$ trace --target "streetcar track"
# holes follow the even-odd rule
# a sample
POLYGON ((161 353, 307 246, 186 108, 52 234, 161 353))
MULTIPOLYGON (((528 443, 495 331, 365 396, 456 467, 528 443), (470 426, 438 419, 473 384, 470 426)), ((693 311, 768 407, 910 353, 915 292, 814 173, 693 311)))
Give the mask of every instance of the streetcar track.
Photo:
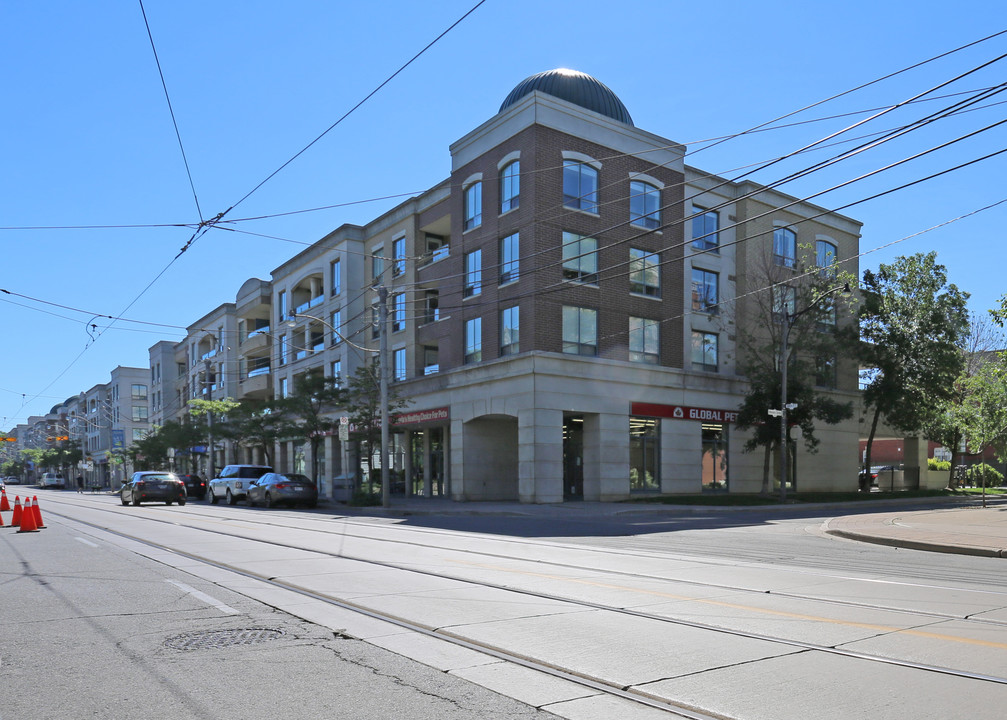
MULTIPOLYGON (((554 601, 587 609, 610 612, 656 622, 792 647, 798 652, 814 651, 864 661, 919 670, 954 677, 1007 685, 1007 678, 861 652, 842 648, 719 626, 552 594, 381 561, 318 550, 281 542, 264 540, 218 529, 187 526, 188 529, 282 547, 322 556, 342 559, 466 584, 472 586, 514 593, 537 599, 554 601)), ((643 699, 631 689, 617 687, 597 678, 583 676, 520 656, 502 648, 465 639, 448 630, 428 627, 392 614, 371 609, 356 602, 316 592, 293 583, 235 567, 195 554, 56 512, 59 517, 250 578, 336 606, 356 612, 502 659, 546 672, 609 693, 647 704, 655 702, 648 697, 643 699)), ((991 645, 1000 645, 922 631, 918 629, 848 623, 883 632, 912 634, 949 641, 991 645)), ((943 619, 964 620, 958 616, 892 609, 879 606, 868 606, 883 610, 943 619)), ((692 709, 658 701, 656 707, 694 713, 692 709)), ((612 573, 665 581, 670 579, 630 573, 612 573)), ((149 518, 157 522, 180 525, 176 520, 149 518)), ((597 571, 592 568, 549 563, 578 569, 597 571)), ((709 715, 693 714, 688 717, 709 719, 709 715)), ((709 587, 724 587, 708 583, 695 583, 709 587)), ((420 545, 428 549, 446 550, 439 547, 420 545)), ((473 554, 493 556, 476 550, 473 554)), ((509 556, 502 556, 511 560, 525 560, 509 556)), ((817 602, 830 602, 808 597, 817 602)), ((965 617, 964 622, 976 622, 965 617)), ((300 528, 309 532, 322 532, 300 528)))
MULTIPOLYGON (((524 562, 570 570, 605 573, 640 580, 677 583, 707 589, 723 590, 762 596, 769 595, 857 609, 877 610, 892 613, 999 626, 1007 624, 1007 620, 974 617, 934 611, 827 598, 779 590, 765 590, 733 585, 597 567, 478 550, 449 548, 422 542, 356 535, 356 539, 377 543, 404 545, 444 552, 459 552, 499 559, 524 562)), ((951 590, 957 592, 1003 597, 1004 606, 1007 606, 1007 592, 982 589, 951 587, 838 574, 809 573, 803 570, 787 570, 793 574, 867 583, 888 584, 932 590, 951 590)), ((566 549, 612 555, 632 554, 639 557, 652 558, 652 553, 634 549, 618 551, 614 548, 585 546, 540 538, 536 541, 566 549)), ((491 540, 509 545, 516 541, 497 536, 464 532, 455 532, 395 526, 395 530, 456 538, 462 535, 476 535, 482 540, 491 540)), ((379 565, 393 569, 422 573, 426 571, 371 559, 318 550, 309 550, 320 554, 379 565)), ((215 512, 198 513, 200 518, 228 524, 247 522, 242 518, 222 517, 215 512)), ((344 531, 303 527, 298 527, 298 531, 328 535, 344 536, 344 531)), ((370 528, 372 524, 344 516, 337 519, 354 526, 370 528)), ((289 525, 265 520, 255 524, 289 529, 289 525)), ((471 582, 467 579, 442 574, 437 576, 464 582, 471 582)), ((254 540, 258 538, 233 533, 220 534, 254 540)), ((503 590, 523 592, 521 588, 510 586, 498 586, 503 590)), ((98 506, 98 510, 115 514, 117 507, 109 508, 98 506)), ((301 550, 306 548, 274 542, 275 545, 301 550)), ((724 564, 705 557, 705 563, 719 566, 724 564)), ((157 522, 177 524, 174 520, 150 518, 157 522)), ((765 568, 765 564, 754 563, 750 567, 765 568)), ((216 533, 212 529, 193 528, 216 533)), ((665 550, 664 554, 678 556, 665 550)))

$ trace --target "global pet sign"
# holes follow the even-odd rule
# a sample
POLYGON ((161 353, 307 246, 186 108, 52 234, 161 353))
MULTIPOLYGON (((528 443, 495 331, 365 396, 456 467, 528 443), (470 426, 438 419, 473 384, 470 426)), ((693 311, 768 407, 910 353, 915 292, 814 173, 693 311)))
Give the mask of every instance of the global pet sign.
POLYGON ((737 411, 697 407, 634 402, 631 406, 631 414, 635 416, 664 418, 726 424, 737 422, 739 413, 737 411))

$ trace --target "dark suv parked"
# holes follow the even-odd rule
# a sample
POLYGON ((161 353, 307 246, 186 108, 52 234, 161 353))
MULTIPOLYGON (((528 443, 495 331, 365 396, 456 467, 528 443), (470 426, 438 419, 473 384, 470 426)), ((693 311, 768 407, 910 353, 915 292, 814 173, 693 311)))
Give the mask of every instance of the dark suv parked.
POLYGON ((206 498, 207 484, 200 476, 193 474, 179 474, 176 476, 184 482, 187 496, 196 499, 202 500, 206 498))

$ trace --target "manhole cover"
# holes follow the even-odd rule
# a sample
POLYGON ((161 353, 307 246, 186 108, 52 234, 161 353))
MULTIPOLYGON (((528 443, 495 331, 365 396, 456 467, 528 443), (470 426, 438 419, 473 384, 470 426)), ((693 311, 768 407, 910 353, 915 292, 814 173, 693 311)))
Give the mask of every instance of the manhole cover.
POLYGON ((180 650, 192 650, 212 648, 221 648, 242 645, 252 645, 274 640, 282 636, 283 632, 275 629, 260 628, 208 631, 189 633, 172 637, 165 641, 165 646, 180 650))

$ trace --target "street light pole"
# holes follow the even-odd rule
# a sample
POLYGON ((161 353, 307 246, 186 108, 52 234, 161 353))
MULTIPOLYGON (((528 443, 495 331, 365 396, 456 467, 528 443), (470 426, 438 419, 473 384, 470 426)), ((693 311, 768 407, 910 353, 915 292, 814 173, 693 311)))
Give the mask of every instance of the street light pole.
POLYGON ((381 468, 382 506, 386 508, 390 506, 389 451, 388 370, 387 358, 388 345, 387 336, 387 288, 383 285, 378 288, 379 306, 378 328, 379 332, 379 385, 381 417, 381 468))
POLYGON ((797 403, 787 403, 789 352, 788 346, 790 330, 794 323, 803 315, 816 307, 820 301, 829 295, 841 290, 846 293, 850 292, 850 284, 845 282, 844 286, 835 287, 822 293, 817 297, 804 309, 791 315, 787 309, 786 298, 781 303, 781 350, 780 357, 781 379, 781 406, 779 411, 773 410, 769 411, 771 415, 779 414, 781 431, 780 436, 780 453, 779 457, 780 473, 780 503, 786 503, 787 492, 786 488, 788 477, 788 444, 789 434, 788 429, 787 410, 797 409, 797 403))
MULTIPOLYGON (((207 483, 215 477, 215 461, 213 431, 213 415, 212 410, 207 412, 208 454, 208 474, 207 483)), ((210 358, 205 358, 205 382, 207 390, 207 400, 212 402, 212 394, 213 386, 210 380, 211 361, 210 358)))

